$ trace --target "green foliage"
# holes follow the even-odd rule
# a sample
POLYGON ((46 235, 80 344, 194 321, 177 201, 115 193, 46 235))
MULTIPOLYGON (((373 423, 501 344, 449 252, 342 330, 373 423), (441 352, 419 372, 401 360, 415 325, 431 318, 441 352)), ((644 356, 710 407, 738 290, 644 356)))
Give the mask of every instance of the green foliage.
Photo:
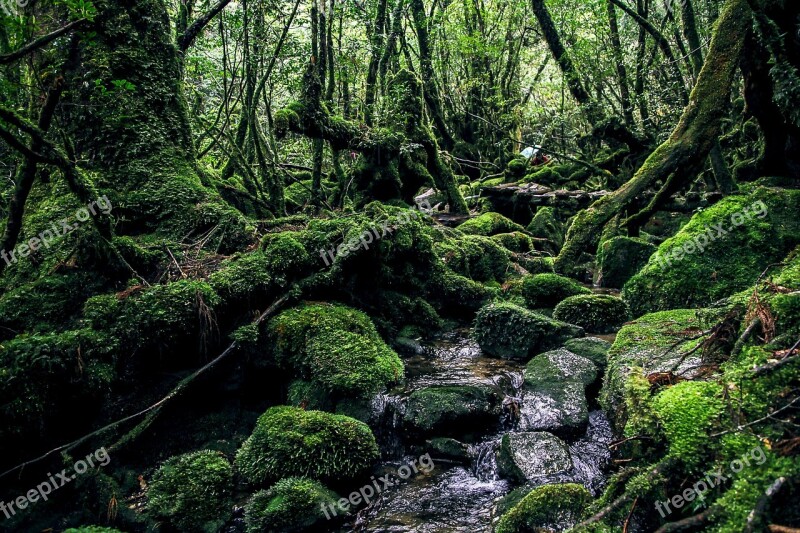
POLYGON ((543 308, 552 308, 567 297, 583 294, 591 294, 591 290, 571 279, 557 274, 545 273, 523 278, 522 293, 528 307, 532 309, 543 308))
POLYGON ((148 491, 148 512, 154 519, 163 520, 184 531, 200 531, 208 533, 218 532, 230 516, 232 504, 231 494, 233 479, 233 472, 230 464, 221 453, 207 450, 188 453, 168 459, 153 475, 148 491))
POLYGON ((309 304, 285 311, 270 321, 267 330, 272 345, 275 359, 278 364, 292 370, 299 376, 313 381, 335 396, 365 397, 401 380, 403 375, 403 365, 396 353, 381 339, 368 316, 361 312, 338 304, 309 304))
POLYGON ((580 326, 589 332, 602 333, 608 333, 619 329, 628 318, 629 314, 627 306, 623 300, 612 296, 599 294, 583 294, 569 297, 560 302, 554 309, 552 318, 580 326))
POLYGON ((318 482, 310 479, 298 477, 289 477, 281 480, 267 490, 258 491, 250 499, 245 507, 245 525, 247 533, 297 533, 315 531, 326 519, 321 506, 329 506, 338 500, 338 495, 318 482))
POLYGON ((583 517, 585 508, 591 501, 591 495, 583 486, 575 484, 553 484, 536 488, 531 491, 507 513, 502 516, 496 528, 496 533, 524 533, 543 530, 564 530, 574 525, 583 517))
POLYGON ((265 485, 285 477, 296 476, 306 476, 328 482, 341 483, 358 478, 379 458, 378 446, 369 428, 363 423, 348 417, 319 411, 309 411, 287 406, 269 408, 259 419, 253 432, 237 453, 235 465, 244 480, 253 485, 265 485))

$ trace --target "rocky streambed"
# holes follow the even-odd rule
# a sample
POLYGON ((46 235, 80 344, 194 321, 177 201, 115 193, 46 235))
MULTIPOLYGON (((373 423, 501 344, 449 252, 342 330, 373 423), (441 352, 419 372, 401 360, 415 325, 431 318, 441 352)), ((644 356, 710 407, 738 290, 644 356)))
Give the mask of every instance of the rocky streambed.
MULTIPOLYGON (((377 397, 372 404, 372 420, 385 460, 381 472, 394 473, 427 452, 435 468, 400 481, 383 493, 346 525, 345 531, 404 532, 493 531, 499 517, 533 488, 551 484, 573 483, 584 486, 593 496, 599 495, 605 484, 604 472, 610 459, 611 427, 603 412, 597 408, 596 399, 609 342, 596 338, 571 339, 559 347, 535 356, 526 365, 512 360, 488 357, 471 337, 470 329, 451 330, 427 345, 408 344, 405 361, 407 378, 403 387, 377 397)), ((568 512, 555 527, 569 528, 571 517, 568 512)))

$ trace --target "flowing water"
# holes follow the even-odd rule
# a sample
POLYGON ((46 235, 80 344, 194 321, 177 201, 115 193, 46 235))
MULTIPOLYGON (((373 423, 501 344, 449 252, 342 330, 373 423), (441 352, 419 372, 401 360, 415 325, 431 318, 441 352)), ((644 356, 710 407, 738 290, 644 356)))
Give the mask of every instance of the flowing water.
MULTIPOLYGON (((350 521, 344 531, 371 532, 491 532, 496 519, 495 504, 516 486, 499 475, 496 458, 502 437, 517 425, 504 408, 493 429, 468 446, 469 465, 434 458, 434 468, 428 472, 420 472, 388 489, 350 521)), ((436 385, 491 385, 504 399, 504 405, 520 401, 524 396, 521 391, 523 367, 513 362, 484 356, 477 344, 469 338, 469 330, 461 329, 446 334, 405 360, 407 380, 402 389, 378 396, 373 403, 373 421, 384 458, 383 471, 397 473, 398 469, 418 458, 417 450, 425 450, 405 440, 401 425, 405 399, 413 390, 436 385)), ((552 476, 542 476, 528 486, 567 482, 581 483, 597 496, 605 483, 604 470, 610 458, 607 445, 612 440, 611 427, 601 410, 590 411, 588 429, 579 437, 567 441, 574 466, 569 470, 552 476)))

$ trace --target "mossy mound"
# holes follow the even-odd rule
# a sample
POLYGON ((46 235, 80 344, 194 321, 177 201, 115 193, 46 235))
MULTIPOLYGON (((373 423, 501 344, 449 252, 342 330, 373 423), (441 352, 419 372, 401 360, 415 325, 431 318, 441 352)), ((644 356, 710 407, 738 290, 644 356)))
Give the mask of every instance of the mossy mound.
POLYGON ((508 162, 505 173, 508 178, 515 179, 521 178, 525 175, 529 165, 529 160, 521 156, 517 156, 508 162))
POLYGON ((626 303, 621 299, 607 295, 595 294, 573 296, 565 299, 556 306, 553 315, 554 319, 578 325, 590 332, 599 333, 608 333, 617 330, 627 321, 629 313, 626 303))
POLYGON ((781 261, 800 241, 800 190, 774 189, 758 186, 751 194, 729 196, 713 206, 697 214, 673 237, 664 242, 642 270, 625 284, 622 296, 629 304, 634 316, 654 311, 705 306, 742 290, 753 284, 767 265, 781 261))
POLYGON ((401 380, 403 376, 403 365, 397 354, 382 340, 368 316, 361 312, 339 304, 316 303, 303 305, 283 312, 271 320, 267 327, 268 338, 277 364, 294 372, 298 377, 317 383, 326 391, 335 397, 365 397, 401 380))
POLYGON ((601 370, 605 369, 607 362, 607 354, 611 346, 611 342, 595 337, 585 337, 568 340, 563 347, 574 353, 590 360, 601 370))
POLYGON ((476 281, 483 282, 494 281, 503 282, 511 268, 510 253, 494 239, 479 235, 468 235, 460 238, 453 238, 434 243, 434 250, 447 266, 455 272, 476 281))
POLYGON ((645 266, 652 255, 657 250, 656 246, 640 238, 632 238, 624 236, 617 236, 602 242, 598 248, 597 255, 598 272, 597 276, 599 285, 605 287, 622 288, 626 282, 645 266))
POLYGON ((235 465, 245 481, 253 485, 263 485, 285 477, 306 476, 326 482, 344 483, 362 476, 379 457, 377 444, 368 426, 361 422, 348 417, 319 411, 309 411, 287 406, 269 408, 259 419, 253 432, 237 453, 235 465))
POLYGON ((411 431, 422 434, 444 436, 444 435, 457 436, 488 427, 495 422, 500 412, 501 399, 491 387, 472 385, 432 386, 412 392, 408 399, 404 415, 404 421, 411 431))
POLYGON ((565 227, 556 216, 555 210, 552 207, 544 206, 538 208, 534 216, 527 229, 533 236, 547 241, 540 244, 543 250, 554 256, 558 254, 563 244, 566 231, 565 227))
POLYGON ((580 327, 558 321, 510 303, 493 303, 483 308, 478 312, 473 333, 482 350, 493 356, 509 359, 527 360, 535 354, 560 345, 568 339, 583 336, 583 331, 580 327))
POLYGON ((148 498, 148 514, 156 520, 165 521, 181 531, 200 531, 208 533, 218 532, 230 516, 232 505, 231 495, 233 480, 233 472, 230 464, 221 453, 205 450, 174 457, 166 461, 152 477, 147 494, 148 498))
POLYGON ((534 243, 530 236, 520 232, 514 232, 510 233, 502 233, 493 236, 490 238, 508 250, 518 253, 526 253, 534 250, 534 243))
POLYGON ((572 279, 556 274, 545 273, 527 277, 523 280, 522 293, 526 303, 526 306, 532 309, 543 308, 552 308, 567 297, 583 294, 591 294, 591 290, 581 285, 572 279))
POLYGON ((255 493, 245 506, 245 529, 247 533, 300 533, 318 531, 327 519, 322 509, 334 504, 338 499, 338 495, 318 482, 307 478, 293 477, 280 480, 267 490, 262 490, 255 493))
POLYGON ((500 214, 495 212, 488 212, 466 221, 459 225, 457 229, 466 234, 475 235, 490 236, 503 233, 510 233, 520 231, 525 231, 523 227, 500 214))
POLYGON ((585 511, 592 501, 591 495, 583 486, 576 484, 554 484, 535 488, 507 513, 502 516, 496 528, 496 533, 524 533, 536 531, 563 531, 572 527, 585 516, 585 511))

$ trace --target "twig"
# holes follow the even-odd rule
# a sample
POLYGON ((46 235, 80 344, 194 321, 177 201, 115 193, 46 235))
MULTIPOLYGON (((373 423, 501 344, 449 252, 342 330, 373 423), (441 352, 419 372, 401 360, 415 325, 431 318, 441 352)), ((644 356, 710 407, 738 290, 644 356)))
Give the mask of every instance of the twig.
POLYGON ((630 520, 638 502, 638 498, 637 496, 634 500, 630 510, 624 522, 623 527, 623 533, 627 533, 630 520))
POLYGON ((794 355, 800 345, 800 339, 799 339, 792 347, 784 358, 778 361, 755 368, 750 376, 752 378, 772 372, 772 371, 798 359, 800 354, 794 355))
POLYGON ((721 432, 710 435, 711 438, 716 437, 735 432, 740 431, 748 427, 750 427, 762 422, 787 409, 799 401, 800 401, 800 396, 799 396, 782 407, 771 413, 759 419, 749 423, 742 425, 740 425, 735 428, 721 432))
POLYGON ((707 522, 718 509, 717 506, 712 506, 704 511, 696 515, 685 518, 681 520, 665 524, 658 529, 657 529, 655 533, 668 533, 686 530, 695 528, 707 522))

